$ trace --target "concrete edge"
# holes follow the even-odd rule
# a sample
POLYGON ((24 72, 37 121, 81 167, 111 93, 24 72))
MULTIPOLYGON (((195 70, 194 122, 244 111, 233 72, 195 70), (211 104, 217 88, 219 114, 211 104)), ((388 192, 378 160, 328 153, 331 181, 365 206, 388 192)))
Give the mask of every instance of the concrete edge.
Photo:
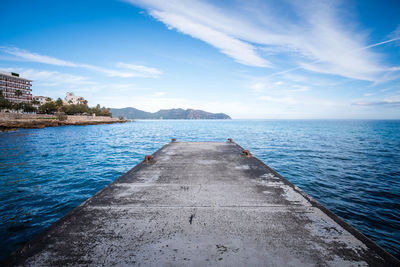
MULTIPOLYGON (((363 243, 369 248, 373 250, 387 262, 394 266, 400 266, 400 260, 388 252, 366 236, 360 232, 355 228, 343 220, 315 199, 303 191, 298 187, 293 184, 288 180, 271 168, 261 160, 254 156, 252 157, 263 165, 275 175, 280 178, 281 178, 283 182, 293 188, 297 192, 307 199, 311 203, 313 207, 317 207, 329 217, 350 233, 358 239, 363 243)), ((242 150, 246 150, 236 143, 232 142, 242 150)))
MULTIPOLYGON (((23 257, 26 259, 32 256, 41 250, 45 244, 41 241, 55 228, 57 228, 71 217, 81 210, 100 194, 110 186, 116 183, 123 177, 130 173, 138 171, 147 165, 142 161, 136 165, 128 171, 100 190, 63 216, 48 227, 37 234, 32 238, 15 250, 4 259, 0 261, 0 266, 14 266, 20 264, 18 259, 20 255, 25 252, 29 256, 23 257)), ((154 156, 160 153, 163 149, 172 143, 167 143, 152 154, 154 156)))

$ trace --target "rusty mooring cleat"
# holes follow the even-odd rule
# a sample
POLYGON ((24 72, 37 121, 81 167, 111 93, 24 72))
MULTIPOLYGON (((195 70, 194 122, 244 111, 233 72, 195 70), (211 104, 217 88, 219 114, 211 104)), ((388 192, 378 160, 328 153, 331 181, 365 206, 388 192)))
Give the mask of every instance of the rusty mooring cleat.
POLYGON ((229 138, 227 139, 229 143, 233 143, 233 142, 232 138, 229 138))
POLYGON ((249 150, 243 150, 242 153, 243 156, 247 157, 251 157, 252 156, 249 150))
POLYGON ((171 143, 174 143, 176 140, 176 138, 172 138, 171 141, 171 143))
POLYGON ((155 158, 151 155, 146 155, 144 161, 145 163, 149 163, 155 158))

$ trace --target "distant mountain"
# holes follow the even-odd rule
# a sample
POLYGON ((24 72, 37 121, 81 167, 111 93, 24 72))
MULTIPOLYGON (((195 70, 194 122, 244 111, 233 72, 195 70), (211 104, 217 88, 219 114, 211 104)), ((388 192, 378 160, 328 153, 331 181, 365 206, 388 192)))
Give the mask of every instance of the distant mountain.
POLYGON ((200 110, 186 109, 188 110, 180 109, 170 109, 160 110, 154 113, 142 111, 131 107, 126 107, 128 108, 123 108, 119 109, 115 108, 111 108, 111 112, 113 117, 117 117, 121 116, 130 119, 231 119, 231 117, 223 113, 212 113, 200 110))

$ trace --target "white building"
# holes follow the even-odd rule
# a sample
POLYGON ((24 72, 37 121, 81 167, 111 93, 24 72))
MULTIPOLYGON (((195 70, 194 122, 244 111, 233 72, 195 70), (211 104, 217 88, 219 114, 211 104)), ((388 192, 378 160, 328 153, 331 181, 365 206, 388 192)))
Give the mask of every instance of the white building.
POLYGON ((48 101, 52 101, 53 100, 49 97, 43 96, 34 96, 33 99, 37 101, 39 103, 38 105, 40 106, 44 104, 48 101))
POLYGON ((67 92, 65 98, 65 103, 68 104, 84 104, 85 100, 84 98, 80 96, 76 96, 73 92, 67 92))
POLYGON ((3 97, 11 102, 18 103, 30 103, 32 99, 31 88, 31 82, 33 81, 20 77, 18 73, 10 72, 6 72, 0 71, 0 90, 2 93, 3 97))

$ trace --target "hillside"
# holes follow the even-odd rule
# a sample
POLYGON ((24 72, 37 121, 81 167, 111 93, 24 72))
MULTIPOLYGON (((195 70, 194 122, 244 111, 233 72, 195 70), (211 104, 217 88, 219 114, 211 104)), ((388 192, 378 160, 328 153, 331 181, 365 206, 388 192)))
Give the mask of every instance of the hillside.
POLYGON ((113 117, 117 117, 121 116, 130 119, 231 119, 231 117, 223 113, 212 113, 200 110, 188 109, 187 110, 181 109, 170 109, 160 110, 154 113, 142 111, 131 107, 122 108, 121 109, 113 108, 111 110, 113 117))

